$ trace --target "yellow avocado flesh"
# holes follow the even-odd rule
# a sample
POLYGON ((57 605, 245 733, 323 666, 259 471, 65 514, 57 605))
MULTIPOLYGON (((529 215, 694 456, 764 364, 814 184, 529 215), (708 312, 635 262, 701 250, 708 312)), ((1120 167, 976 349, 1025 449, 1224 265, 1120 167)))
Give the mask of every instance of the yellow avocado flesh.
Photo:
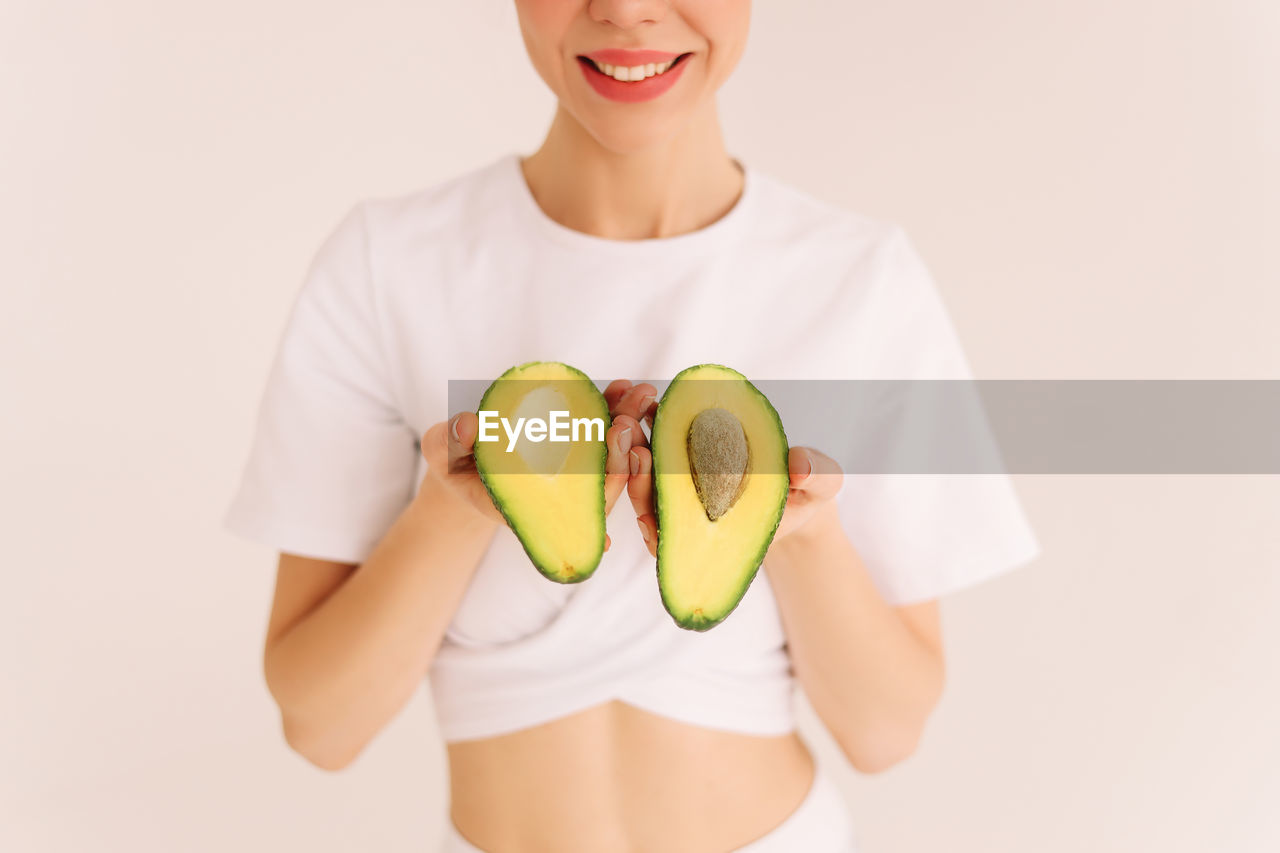
MULTIPOLYGON (((509 451, 509 434, 501 425, 488 431, 498 440, 475 444, 476 467, 490 495, 537 569, 551 580, 569 584, 587 579, 597 567, 603 554, 605 533, 604 494, 605 445, 600 427, 579 425, 576 437, 568 427, 571 442, 532 441, 522 429, 513 449, 509 451)), ((481 401, 480 410, 496 412, 514 427, 518 418, 538 418, 550 423, 551 411, 567 411, 569 419, 601 419, 605 430, 610 421, 607 403, 598 388, 581 372, 557 362, 536 362, 511 369, 491 385, 481 401)))
POLYGON ((701 365, 679 373, 663 396, 653 428, 652 449, 658 521, 658 580, 664 604, 679 626, 703 631, 721 622, 738 604, 760 566, 780 520, 789 487, 787 471, 788 442, 776 412, 763 395, 738 372, 715 365, 701 365), (688 453, 688 434, 694 419, 702 410, 722 408, 739 420, 747 439, 749 456, 743 489, 729 509, 716 521, 711 521, 694 485, 688 453))

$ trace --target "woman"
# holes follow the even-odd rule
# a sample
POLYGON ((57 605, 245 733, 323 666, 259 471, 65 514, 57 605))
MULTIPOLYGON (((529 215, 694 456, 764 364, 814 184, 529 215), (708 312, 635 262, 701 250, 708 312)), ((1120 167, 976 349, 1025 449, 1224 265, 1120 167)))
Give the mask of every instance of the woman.
POLYGON ((300 293, 269 379, 250 461, 226 522, 230 528, 281 551, 264 668, 289 745, 318 766, 336 770, 353 761, 427 677, 448 749, 452 798, 446 851, 849 851, 856 841, 842 800, 794 731, 790 692, 797 681, 854 768, 878 772, 910 756, 942 691, 944 671, 937 596, 1029 560, 1038 548, 1005 479, 849 478, 821 448, 792 446, 788 507, 761 571, 734 614, 706 634, 681 631, 662 610, 652 571, 656 530, 644 428, 658 388, 631 378, 671 376, 693 363, 723 362, 755 378, 955 378, 969 375, 964 356, 928 274, 899 228, 835 209, 735 160, 722 140, 714 96, 742 53, 748 29, 748 0, 516 0, 522 34, 534 67, 559 100, 542 147, 528 157, 510 155, 433 188, 357 204, 322 245, 300 293), (614 380, 606 391, 614 421, 607 435, 608 554, 586 583, 561 587, 538 576, 493 506, 470 463, 477 418, 448 404, 447 379, 497 376, 513 363, 560 360, 614 380))

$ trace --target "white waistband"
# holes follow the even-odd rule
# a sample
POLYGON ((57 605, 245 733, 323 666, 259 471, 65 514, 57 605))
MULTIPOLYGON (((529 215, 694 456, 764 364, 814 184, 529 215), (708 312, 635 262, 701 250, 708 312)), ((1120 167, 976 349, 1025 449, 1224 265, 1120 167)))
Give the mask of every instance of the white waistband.
POLYGON ((799 850, 808 853, 857 853, 858 847, 852 819, 844 796, 828 775, 818 768, 810 790, 800 805, 784 822, 764 836, 738 849, 733 853, 794 853, 799 850))
MULTIPOLYGON (((767 834, 744 846, 736 849, 733 853, 797 853, 858 853, 858 844, 849 810, 842 794, 830 778, 819 767, 809 792, 794 812, 781 824, 767 834)), ((451 820, 446 817, 445 835, 439 853, 486 853, 462 837, 451 820)))

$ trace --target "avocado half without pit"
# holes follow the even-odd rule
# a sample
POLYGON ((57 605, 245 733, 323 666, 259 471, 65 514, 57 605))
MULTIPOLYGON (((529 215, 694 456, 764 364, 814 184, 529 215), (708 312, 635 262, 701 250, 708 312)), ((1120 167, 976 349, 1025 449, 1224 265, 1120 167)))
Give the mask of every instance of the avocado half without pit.
POLYGON ((481 399, 480 412, 494 412, 511 425, 536 419, 550 424, 553 412, 561 412, 562 422, 600 420, 603 428, 586 427, 568 431, 571 441, 551 441, 549 435, 541 435, 535 442, 528 431, 512 430, 518 434, 513 446, 508 432, 501 426, 488 432, 498 440, 475 443, 474 456, 477 471, 490 496, 536 568, 546 577, 560 583, 578 583, 593 575, 605 550, 605 465, 607 452, 604 436, 610 422, 609 406, 597 386, 581 371, 559 362, 533 362, 513 367, 492 383, 481 399))
POLYGON ((684 370, 672 380, 658 405, 652 432, 653 484, 658 523, 657 572, 662 602, 676 623, 687 630, 706 631, 721 622, 736 608, 757 573, 781 520, 789 488, 787 439, 777 412, 765 396, 737 371, 718 365, 700 365, 684 370))

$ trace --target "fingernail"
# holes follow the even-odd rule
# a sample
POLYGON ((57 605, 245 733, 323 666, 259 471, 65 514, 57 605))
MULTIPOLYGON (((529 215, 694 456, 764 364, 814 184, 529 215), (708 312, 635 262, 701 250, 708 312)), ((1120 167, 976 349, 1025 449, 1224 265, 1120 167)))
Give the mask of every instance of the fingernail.
POLYGON ((650 536, 647 527, 643 521, 637 518, 637 522, 641 532, 643 538, 646 544, 650 542, 650 536))
POLYGON ((813 462, 811 456, 806 452, 805 456, 807 464, 807 470, 801 479, 803 481, 808 479, 813 474, 813 462))
POLYGON ((461 440, 458 431, 458 423, 460 419, 460 415, 456 415, 451 419, 450 426, 450 434, 454 440, 460 443, 461 440))
POLYGON ((631 428, 629 427, 619 434, 617 441, 618 447, 621 452, 626 452, 630 450, 631 446, 630 438, 631 428))
POLYGON ((630 475, 634 476, 638 475, 640 466, 640 459, 637 453, 632 449, 629 454, 630 475))

